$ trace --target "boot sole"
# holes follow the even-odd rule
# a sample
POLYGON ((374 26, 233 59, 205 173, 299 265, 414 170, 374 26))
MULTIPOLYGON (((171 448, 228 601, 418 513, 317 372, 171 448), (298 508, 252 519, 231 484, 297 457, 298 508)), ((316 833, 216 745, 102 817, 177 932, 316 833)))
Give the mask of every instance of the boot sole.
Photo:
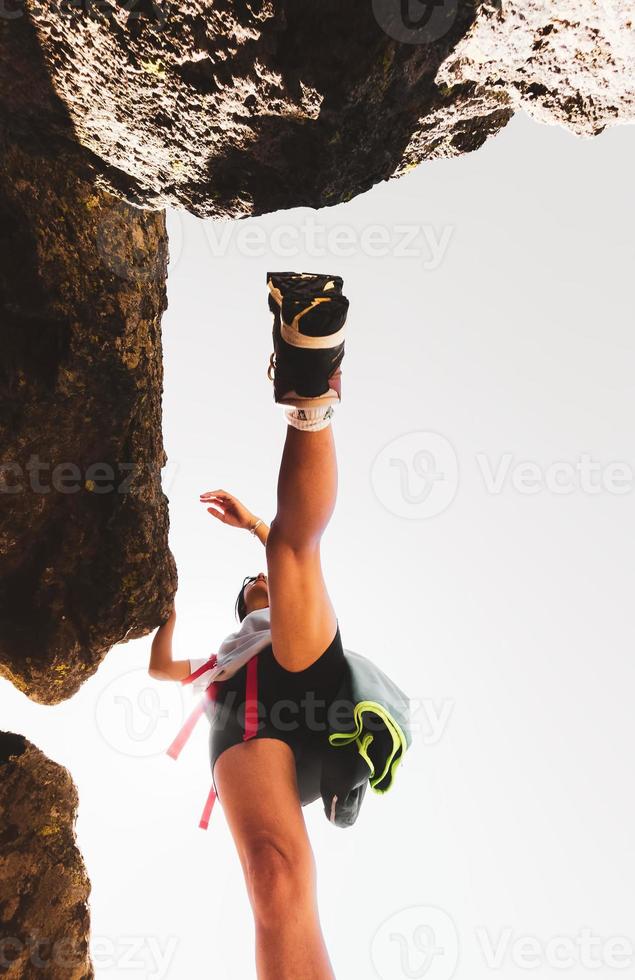
POLYGON ((307 349, 328 349, 338 346, 345 341, 346 323, 336 333, 324 336, 314 336, 301 333, 300 328, 300 320, 311 308, 320 303, 329 301, 328 297, 318 297, 293 319, 292 324, 288 324, 282 319, 281 310, 283 298, 281 291, 273 283, 269 278, 268 285, 270 293, 280 310, 280 330, 282 338, 291 346, 307 349))
MULTIPOLYGON (((327 350, 340 346, 345 341, 346 323, 335 333, 325 336, 316 336, 304 334, 300 331, 300 320, 311 308, 320 303, 329 302, 329 297, 323 296, 317 297, 295 316, 291 324, 287 324, 282 318, 281 311, 283 300, 283 293, 274 283, 272 274, 268 274, 267 281, 269 292, 279 311, 277 315, 281 339, 291 347, 309 350, 327 350)), ((341 397, 336 390, 330 387, 327 392, 315 397, 302 396, 293 389, 275 402, 290 407, 313 409, 340 403, 341 397)), ((323 286, 322 292, 332 289, 341 294, 341 281, 335 277, 323 286)), ((305 274, 300 277, 313 278, 313 274, 305 274)))

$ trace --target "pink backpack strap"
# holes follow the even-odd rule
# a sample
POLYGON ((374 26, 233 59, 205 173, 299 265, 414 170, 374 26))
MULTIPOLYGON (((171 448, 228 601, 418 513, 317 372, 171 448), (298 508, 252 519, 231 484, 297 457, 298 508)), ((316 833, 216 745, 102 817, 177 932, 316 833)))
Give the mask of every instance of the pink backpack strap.
POLYGON ((258 708, 257 665, 258 655, 256 653, 247 663, 245 706, 245 712, 243 742, 253 737, 257 734, 258 724, 258 708))
POLYGON ((167 750, 167 755, 176 760, 179 756, 183 748, 189 739, 197 723, 204 712, 208 702, 215 699, 218 688, 216 682, 212 682, 205 691, 203 696, 190 715, 172 743, 167 750))
MULTIPOLYGON (((258 723, 258 703, 257 654, 247 662, 245 706, 245 716, 243 740, 247 740, 257 735, 258 723)), ((206 689, 203 697, 197 705, 168 749, 167 754, 172 758, 176 760, 192 733, 198 721, 204 712, 207 703, 217 697, 218 683, 212 682, 206 689)), ((201 829, 207 830, 214 805, 217 797, 213 781, 199 823, 201 829)), ((209 661, 182 681, 183 684, 190 683, 198 677, 215 666, 218 658, 214 654, 209 661)))
MULTIPOLYGON (((243 740, 248 740, 256 735, 258 726, 258 707, 257 660, 257 654, 247 662, 245 706, 245 716, 243 740)), ((212 810, 217 797, 213 782, 211 786, 199 824, 200 829, 207 830, 212 810)))
POLYGON ((203 674, 213 669, 217 663, 217 655, 213 654, 207 662, 200 666, 197 670, 193 672, 185 678, 181 680, 182 685, 186 685, 191 683, 203 674))
POLYGON ((199 828, 206 830, 208 829, 211 814, 216 798, 216 794, 213 782, 212 783, 199 824, 199 828))

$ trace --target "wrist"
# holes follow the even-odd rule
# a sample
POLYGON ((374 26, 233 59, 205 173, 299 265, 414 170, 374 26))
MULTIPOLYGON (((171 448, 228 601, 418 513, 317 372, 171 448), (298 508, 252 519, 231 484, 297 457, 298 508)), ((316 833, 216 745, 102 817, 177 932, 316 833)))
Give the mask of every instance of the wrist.
POLYGON ((262 526, 264 522, 261 518, 258 518, 253 515, 248 525, 248 529, 252 535, 255 535, 258 528, 262 526))

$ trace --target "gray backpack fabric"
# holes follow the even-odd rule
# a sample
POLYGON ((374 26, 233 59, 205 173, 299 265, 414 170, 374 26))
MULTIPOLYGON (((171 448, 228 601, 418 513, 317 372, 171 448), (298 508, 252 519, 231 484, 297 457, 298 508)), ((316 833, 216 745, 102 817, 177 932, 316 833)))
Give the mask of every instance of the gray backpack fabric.
POLYGON ((345 649, 347 672, 329 712, 328 744, 324 746, 320 787, 325 813, 329 820, 340 827, 349 827, 356 821, 368 784, 375 792, 383 794, 393 786, 396 771, 412 741, 411 714, 408 698, 399 686, 368 658, 345 649))

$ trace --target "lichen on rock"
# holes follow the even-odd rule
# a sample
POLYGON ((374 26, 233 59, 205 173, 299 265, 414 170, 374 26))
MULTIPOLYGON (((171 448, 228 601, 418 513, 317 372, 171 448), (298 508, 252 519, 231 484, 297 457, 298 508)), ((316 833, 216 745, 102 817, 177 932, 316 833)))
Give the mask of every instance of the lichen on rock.
POLYGON ((76 789, 67 770, 53 762, 21 735, 0 731, 0 975, 10 980, 33 980, 44 977, 54 980, 90 980, 94 975, 89 953, 89 935, 90 921, 88 903, 90 886, 74 832, 78 801, 76 789))

